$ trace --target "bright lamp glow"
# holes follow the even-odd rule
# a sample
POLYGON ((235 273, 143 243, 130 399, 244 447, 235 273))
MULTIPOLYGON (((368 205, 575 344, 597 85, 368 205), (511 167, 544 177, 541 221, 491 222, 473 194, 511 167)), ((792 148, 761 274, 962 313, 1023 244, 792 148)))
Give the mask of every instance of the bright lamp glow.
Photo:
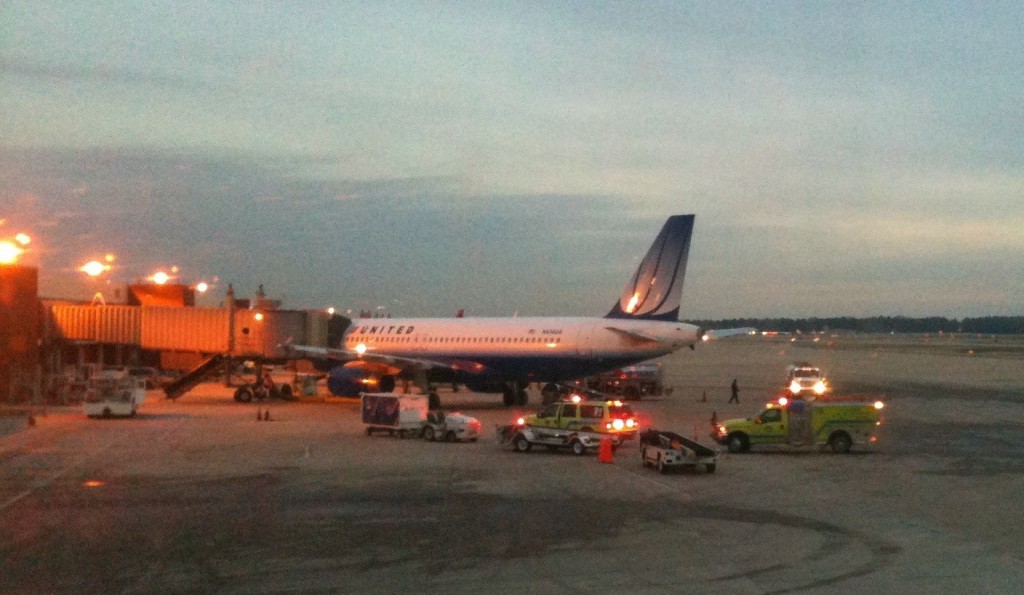
POLYGON ((88 262, 79 268, 80 271, 92 277, 96 277, 100 275, 104 272, 110 269, 110 265, 105 265, 98 261, 94 260, 88 262))
POLYGON ((11 241, 2 241, 0 244, 0 264, 13 264, 24 251, 11 241))

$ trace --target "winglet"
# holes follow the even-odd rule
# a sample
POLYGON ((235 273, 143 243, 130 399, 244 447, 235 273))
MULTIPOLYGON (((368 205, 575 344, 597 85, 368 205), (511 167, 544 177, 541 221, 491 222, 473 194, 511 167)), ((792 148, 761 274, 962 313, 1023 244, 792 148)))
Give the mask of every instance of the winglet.
POLYGON ((670 216, 632 278, 626 284, 619 300, 605 318, 615 318, 678 321, 682 289, 695 217, 695 214, 670 216))

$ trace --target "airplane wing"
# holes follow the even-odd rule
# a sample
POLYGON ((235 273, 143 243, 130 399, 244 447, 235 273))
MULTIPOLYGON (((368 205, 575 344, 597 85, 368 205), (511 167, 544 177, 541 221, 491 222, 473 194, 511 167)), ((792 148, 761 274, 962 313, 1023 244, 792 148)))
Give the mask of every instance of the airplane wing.
POLYGON ((457 369, 457 367, 443 362, 418 358, 368 353, 362 353, 352 350, 284 344, 279 347, 290 357, 304 357, 314 359, 331 359, 345 362, 350 361, 362 361, 407 369, 425 369, 438 368, 457 369))
POLYGON ((660 342, 656 339, 631 330, 622 329, 614 327, 605 327, 605 329, 613 332, 635 343, 657 343, 660 342))
POLYGON ((702 340, 707 341, 717 340, 731 336, 744 335, 752 335, 756 333, 756 329, 752 327, 737 327, 739 328, 723 329, 715 329, 707 330, 702 337, 702 340))

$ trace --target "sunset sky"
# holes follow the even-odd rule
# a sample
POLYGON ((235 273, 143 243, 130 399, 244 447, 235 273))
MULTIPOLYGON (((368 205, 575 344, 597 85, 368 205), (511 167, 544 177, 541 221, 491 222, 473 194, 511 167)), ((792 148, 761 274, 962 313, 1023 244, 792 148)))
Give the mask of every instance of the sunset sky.
POLYGON ((176 264, 182 282, 217 280, 205 303, 216 306, 230 282, 242 297, 261 285, 291 308, 386 309, 397 316, 500 315, 604 315, 669 214, 697 214, 681 316, 686 319, 750 316, 939 316, 1024 315, 1024 7, 1018 3, 686 2, 4 2, 0 7, 0 239, 25 231, 34 238, 23 261, 38 267, 44 297, 86 297, 102 283, 123 284, 176 264), (107 281, 87 281, 76 268, 107 253, 116 256, 107 281))

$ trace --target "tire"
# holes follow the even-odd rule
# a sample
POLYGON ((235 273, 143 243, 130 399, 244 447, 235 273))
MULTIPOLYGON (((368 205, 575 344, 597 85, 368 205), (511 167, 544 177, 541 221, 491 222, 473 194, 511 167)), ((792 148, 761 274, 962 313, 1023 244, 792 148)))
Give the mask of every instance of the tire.
POLYGON ((503 404, 507 407, 512 407, 514 404, 515 394, 507 389, 503 392, 503 404))
POLYGON ((441 404, 439 396, 436 392, 428 392, 428 409, 432 410, 436 410, 441 408, 441 404))
POLYGON ((422 435, 424 439, 430 441, 434 441, 436 437, 434 429, 428 425, 423 430, 422 435))
POLYGON ((102 413, 102 417, 107 418, 111 417, 112 412, 109 408, 105 408, 102 413))
POLYGON ((570 447, 573 453, 578 456, 582 455, 586 453, 586 447, 579 439, 573 441, 570 445, 570 447))
POLYGON ((647 452, 645 447, 643 448, 642 448, 640 453, 641 459, 641 463, 644 468, 649 467, 650 465, 647 459, 647 452))
POLYGON ((844 432, 836 432, 830 439, 829 444, 833 453, 840 454, 845 454, 849 453, 852 446, 852 440, 849 435, 844 432))
POLYGON ((252 402, 253 398, 253 393, 252 389, 248 386, 243 386, 238 388, 235 392, 234 397, 236 401, 244 403, 248 403, 252 402))
POLYGON ((749 443, 747 437, 741 433, 735 433, 728 436, 727 441, 727 447, 730 453, 741 453, 746 452, 749 448, 749 443))
POLYGON ((516 392, 515 398, 515 405, 520 407, 528 405, 528 396, 525 390, 521 389, 516 392))
POLYGON ((558 387, 555 383, 546 383, 541 391, 543 405, 548 405, 557 401, 559 392, 558 387))
POLYGON ((394 392, 395 387, 396 383, 394 376, 386 375, 381 377, 378 383, 378 387, 381 392, 389 393, 394 392))
POLYGON ((294 398, 293 390, 291 385, 287 383, 283 383, 280 388, 278 395, 280 399, 285 400, 293 400, 294 398))
POLYGON ((705 465, 705 466, 707 473, 711 474, 715 473, 716 469, 716 464, 710 463, 705 465))
POLYGON ((525 453, 530 451, 533 445, 521 434, 520 434, 513 438, 513 445, 516 451, 525 453))
POLYGON ((448 442, 455 442, 458 440, 454 431, 448 431, 445 435, 445 440, 448 442))
POLYGON ((664 460, 659 456, 657 463, 657 469, 659 473, 663 474, 667 474, 669 469, 664 463, 664 460))

